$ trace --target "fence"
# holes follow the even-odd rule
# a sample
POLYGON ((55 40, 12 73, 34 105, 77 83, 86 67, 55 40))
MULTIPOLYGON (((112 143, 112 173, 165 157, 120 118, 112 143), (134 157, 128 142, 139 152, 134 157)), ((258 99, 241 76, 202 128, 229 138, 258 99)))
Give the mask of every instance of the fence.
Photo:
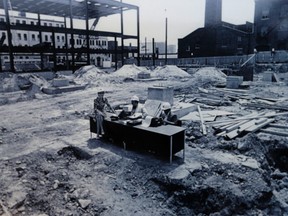
MULTIPOLYGON (((180 67, 199 66, 204 65, 219 66, 232 65, 239 66, 245 62, 250 58, 252 59, 246 63, 248 64, 261 63, 288 63, 288 53, 286 50, 271 52, 268 51, 264 52, 259 52, 255 54, 255 58, 251 58, 254 54, 239 56, 228 56, 206 57, 183 58, 167 58, 167 65, 176 65, 180 67)), ((140 66, 153 66, 153 60, 140 60, 140 66)), ((155 59, 155 66, 161 66, 165 65, 165 59, 155 59)), ((124 64, 137 64, 137 59, 126 59, 124 64)), ((121 62, 119 62, 118 66, 121 66, 121 62)))

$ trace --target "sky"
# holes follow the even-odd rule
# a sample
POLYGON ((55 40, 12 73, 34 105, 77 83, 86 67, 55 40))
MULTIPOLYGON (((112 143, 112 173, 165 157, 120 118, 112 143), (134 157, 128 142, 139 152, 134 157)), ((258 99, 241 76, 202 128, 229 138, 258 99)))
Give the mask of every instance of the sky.
MULTIPOLYGON (((147 42, 152 41, 152 38, 155 38, 155 42, 165 42, 165 21, 167 17, 167 32, 168 44, 178 44, 178 39, 186 36, 195 30, 204 26, 205 0, 121 0, 126 3, 139 6, 140 20, 140 41, 144 42, 146 37, 147 42)), ((222 0, 222 19, 223 21, 235 24, 244 24, 246 21, 253 22, 254 18, 254 0, 222 0)), ((97 26, 98 30, 111 30, 120 32, 120 15, 114 15, 107 18, 101 18, 97 26)), ((136 10, 131 11, 126 11, 124 14, 124 34, 130 34, 135 35, 137 23, 136 22, 136 10)))

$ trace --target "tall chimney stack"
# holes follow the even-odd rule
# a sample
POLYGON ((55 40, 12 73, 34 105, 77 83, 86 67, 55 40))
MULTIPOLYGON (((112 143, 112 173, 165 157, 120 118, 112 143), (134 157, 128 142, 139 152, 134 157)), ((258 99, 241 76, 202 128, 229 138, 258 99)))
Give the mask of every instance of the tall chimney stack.
POLYGON ((216 26, 220 24, 221 24, 222 20, 222 0, 206 0, 205 13, 205 27, 211 27, 216 26))

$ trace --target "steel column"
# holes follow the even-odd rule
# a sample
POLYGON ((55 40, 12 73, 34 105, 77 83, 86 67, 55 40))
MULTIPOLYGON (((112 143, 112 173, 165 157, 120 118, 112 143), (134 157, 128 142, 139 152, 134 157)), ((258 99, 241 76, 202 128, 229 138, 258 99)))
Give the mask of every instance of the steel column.
POLYGON ((137 65, 140 66, 140 20, 139 7, 137 7, 137 65))
MULTIPOLYGON (((121 15, 120 13, 121 17, 121 55, 122 67, 124 64, 124 37, 123 39, 124 31, 123 16, 123 7, 121 7, 121 15)), ((121 2, 122 4, 122 0, 121 0, 121 2)))
POLYGON ((89 27, 89 21, 88 6, 88 0, 86 0, 86 38, 87 54, 87 64, 90 65, 90 42, 89 27))
MULTIPOLYGON (((41 48, 40 54, 41 62, 40 64, 41 70, 44 70, 44 60, 43 51, 41 48)), ((39 44, 41 47, 43 42, 42 37, 42 31, 40 29, 42 28, 39 28, 39 44)), ((37 14, 38 16, 38 27, 42 26, 41 25, 41 18, 39 13, 37 14)))
POLYGON ((55 41, 56 43, 55 36, 55 32, 53 28, 52 33, 52 41, 53 45, 52 46, 53 50, 54 68, 53 69, 56 73, 57 69, 56 70, 57 67, 57 60, 56 49, 56 45, 55 41))
POLYGON ((5 12, 6 22, 6 27, 8 39, 9 54, 10 62, 10 70, 13 72, 15 72, 14 61, 14 56, 12 50, 13 49, 12 38, 11 28, 9 15, 8 4, 8 0, 3 0, 5 12))
MULTIPOLYGON (((75 34, 71 33, 71 37, 70 41, 71 47, 72 63, 72 71, 74 74, 75 70, 75 58, 74 54, 75 56, 74 43, 74 35, 75 34)), ((73 31, 73 13, 72 0, 70 0, 70 27, 73 31)))

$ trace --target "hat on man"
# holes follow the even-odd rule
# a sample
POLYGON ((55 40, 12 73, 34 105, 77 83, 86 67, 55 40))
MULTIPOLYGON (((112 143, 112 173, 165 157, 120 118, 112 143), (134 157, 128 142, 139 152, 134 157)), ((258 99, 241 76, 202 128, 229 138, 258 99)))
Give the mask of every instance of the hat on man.
POLYGON ((163 102, 161 105, 162 110, 172 109, 171 108, 171 107, 170 103, 166 102, 163 102))
POLYGON ((133 97, 132 95, 131 101, 135 101, 139 102, 139 98, 135 95, 133 97))
POLYGON ((100 89, 98 92, 98 94, 104 94, 104 90, 100 89))

